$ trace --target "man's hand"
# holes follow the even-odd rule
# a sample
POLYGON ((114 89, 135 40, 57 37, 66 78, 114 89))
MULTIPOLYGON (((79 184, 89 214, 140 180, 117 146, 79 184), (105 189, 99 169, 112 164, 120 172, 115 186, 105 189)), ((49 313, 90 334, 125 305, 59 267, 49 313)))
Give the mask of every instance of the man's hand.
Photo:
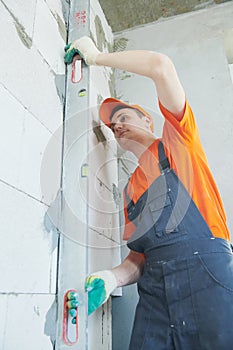
POLYGON ((85 36, 82 37, 69 44, 65 46, 65 52, 64 61, 69 64, 72 63, 73 58, 75 54, 81 55, 79 56, 84 59, 85 63, 89 65, 95 65, 96 63, 96 58, 100 52, 96 47, 94 43, 89 37, 85 36))
POLYGON ((75 55, 80 55, 78 56, 82 57, 80 53, 74 46, 72 43, 69 43, 69 44, 65 46, 64 51, 65 49, 64 62, 68 64, 72 63, 73 59, 75 55))
POLYGON ((107 301, 110 295, 117 286, 117 281, 115 275, 110 270, 106 270, 104 271, 99 271, 87 276, 85 283, 85 288, 88 293, 88 315, 92 314, 94 311, 107 301))

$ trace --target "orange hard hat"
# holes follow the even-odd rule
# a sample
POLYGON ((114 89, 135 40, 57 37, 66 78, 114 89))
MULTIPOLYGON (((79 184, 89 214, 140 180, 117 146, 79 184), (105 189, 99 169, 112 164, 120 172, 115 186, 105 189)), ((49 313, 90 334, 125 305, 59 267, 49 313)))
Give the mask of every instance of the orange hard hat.
POLYGON ((111 122, 110 117, 114 109, 119 106, 122 106, 122 108, 132 108, 136 109, 146 116, 151 120, 151 128, 152 132, 154 131, 154 127, 153 120, 150 114, 141 107, 141 106, 133 104, 133 105, 128 104, 120 100, 113 98, 107 98, 102 102, 100 106, 99 113, 100 118, 104 123, 104 124, 110 128, 111 128, 111 122))

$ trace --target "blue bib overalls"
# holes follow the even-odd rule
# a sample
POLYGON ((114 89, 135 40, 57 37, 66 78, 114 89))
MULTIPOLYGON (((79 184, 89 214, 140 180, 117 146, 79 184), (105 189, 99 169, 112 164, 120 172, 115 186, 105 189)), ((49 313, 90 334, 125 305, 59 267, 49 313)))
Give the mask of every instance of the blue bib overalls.
POLYGON ((214 237, 205 221, 188 193, 170 166, 164 151, 163 144, 159 142, 159 162, 161 174, 140 198, 135 205, 126 194, 128 217, 136 226, 136 230, 127 243, 129 248, 145 255, 144 271, 138 283, 139 300, 136 310, 133 330, 129 350, 233 350, 233 258, 231 246, 226 240, 214 237))

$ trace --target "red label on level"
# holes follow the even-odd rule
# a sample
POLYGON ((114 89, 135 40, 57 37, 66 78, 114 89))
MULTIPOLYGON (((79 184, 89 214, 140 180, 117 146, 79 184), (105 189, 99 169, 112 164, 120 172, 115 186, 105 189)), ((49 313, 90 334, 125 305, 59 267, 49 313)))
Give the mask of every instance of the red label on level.
POLYGON ((82 79, 82 60, 80 56, 76 55, 77 56, 74 56, 72 63, 72 70, 71 79, 72 83, 79 83, 82 79))

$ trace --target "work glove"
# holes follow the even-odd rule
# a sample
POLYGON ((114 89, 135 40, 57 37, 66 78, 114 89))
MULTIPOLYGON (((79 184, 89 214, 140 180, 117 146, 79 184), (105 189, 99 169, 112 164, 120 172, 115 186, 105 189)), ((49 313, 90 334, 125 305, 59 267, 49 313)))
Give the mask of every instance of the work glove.
POLYGON ((99 271, 87 276, 85 283, 85 289, 88 293, 88 315, 92 314, 94 311, 107 301, 110 295, 114 290, 117 286, 117 281, 115 276, 110 270, 107 270, 103 271, 99 271))
POLYGON ((84 60, 86 64, 91 65, 95 65, 96 63, 96 59, 98 55, 100 52, 96 47, 92 39, 86 36, 84 36, 72 42, 65 46, 65 52, 64 61, 69 64, 72 63, 73 58, 75 54, 77 54, 84 60))

